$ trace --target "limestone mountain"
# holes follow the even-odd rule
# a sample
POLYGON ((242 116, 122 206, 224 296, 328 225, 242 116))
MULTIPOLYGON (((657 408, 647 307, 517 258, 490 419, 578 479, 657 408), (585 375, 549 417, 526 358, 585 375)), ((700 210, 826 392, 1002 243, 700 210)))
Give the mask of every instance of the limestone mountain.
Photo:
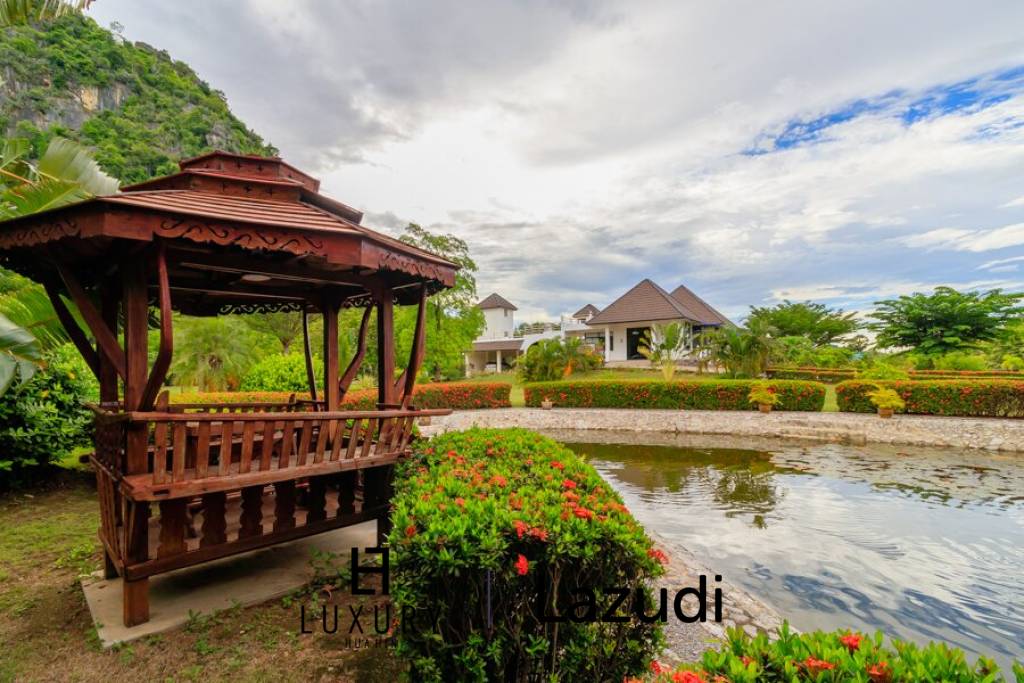
POLYGON ((272 154, 276 151, 231 113, 223 94, 202 81, 187 64, 172 59, 168 53, 140 42, 128 42, 114 30, 104 29, 87 16, 71 15, 40 26, 20 26, 0 31, 0 135, 29 138, 38 156, 55 134, 69 138, 95 148, 97 160, 106 171, 127 184, 177 170, 176 160, 214 149, 245 153, 272 154))

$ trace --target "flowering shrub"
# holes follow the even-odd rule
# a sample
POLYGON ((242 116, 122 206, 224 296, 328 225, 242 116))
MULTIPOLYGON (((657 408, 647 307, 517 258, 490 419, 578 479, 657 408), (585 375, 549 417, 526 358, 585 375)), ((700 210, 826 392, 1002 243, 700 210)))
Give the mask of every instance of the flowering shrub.
MULTIPOLYGON (((663 559, 617 496, 591 466, 557 442, 525 430, 476 429, 441 435, 418 445, 414 455, 398 467, 391 542, 392 596, 399 610, 415 608, 414 629, 406 621, 398 625, 398 653, 410 662, 412 681, 566 680, 575 681, 620 680, 643 671, 661 642, 660 624, 638 621, 544 623, 541 615, 568 614, 576 589, 596 590, 602 615, 606 605, 599 589, 613 587, 643 588, 649 580, 662 574, 663 559)), ((654 603, 646 587, 648 609, 654 603)))
POLYGON ((877 367, 862 371, 852 368, 781 367, 770 368, 767 373, 771 379, 793 379, 832 382, 861 378, 884 379, 907 379, 920 380, 943 379, 1024 379, 1024 372, 1008 370, 989 370, 979 371, 957 370, 911 370, 904 372, 897 370, 898 375, 885 376, 886 370, 877 367))
MULTIPOLYGON (((413 405, 419 408, 437 408, 470 409, 508 407, 511 386, 506 383, 441 383, 416 385, 413 395, 413 405)), ((240 392, 185 392, 171 395, 171 403, 190 403, 207 404, 230 403, 287 403, 292 396, 301 399, 309 399, 309 393, 244 391, 240 392)), ((342 408, 348 410, 376 410, 378 396, 376 388, 348 392, 342 403, 342 408)))
POLYGON ((868 394, 881 387, 895 390, 905 403, 904 413, 913 414, 988 417, 1024 417, 1024 380, 958 380, 864 381, 854 380, 840 383, 835 387, 839 411, 850 412, 876 412, 868 394))
POLYGON ((748 402, 760 405, 767 405, 774 406, 778 404, 781 400, 775 391, 771 387, 764 383, 758 383, 751 388, 748 394, 748 402))
MULTIPOLYGON (((753 638, 738 628, 729 629, 724 647, 707 651, 699 664, 691 664, 672 669, 655 662, 651 665, 654 683, 740 683, 770 681, 860 681, 876 683, 923 681, 941 681, 955 683, 1005 681, 995 663, 987 658, 980 658, 973 665, 969 664, 963 652, 940 643, 931 643, 922 647, 912 643, 893 640, 889 646, 883 645, 883 634, 879 632, 872 636, 846 631, 795 634, 784 623, 778 632, 778 639, 772 642, 764 632, 753 638)), ((1015 664, 1014 670, 1017 680, 1024 680, 1024 667, 1015 664)))
POLYGON ((820 411, 824 404, 825 386, 815 382, 781 380, 766 382, 754 380, 685 380, 673 382, 649 381, 626 381, 599 380, 537 383, 524 385, 526 406, 538 407, 543 399, 550 399, 557 407, 598 408, 732 410, 750 410, 758 408, 747 400, 750 392, 755 386, 765 386, 776 394, 779 400, 776 409, 794 411, 820 411))

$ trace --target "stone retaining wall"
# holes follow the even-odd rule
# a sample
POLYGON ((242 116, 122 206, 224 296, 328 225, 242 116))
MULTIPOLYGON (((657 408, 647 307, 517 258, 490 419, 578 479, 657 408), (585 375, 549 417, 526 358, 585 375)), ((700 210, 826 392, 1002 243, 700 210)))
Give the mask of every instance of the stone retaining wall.
POLYGON ((753 436, 858 444, 879 443, 902 445, 935 446, 1024 452, 1024 420, 989 418, 966 418, 898 415, 887 421, 871 414, 839 413, 775 412, 766 415, 757 412, 605 409, 562 409, 511 408, 461 412, 434 419, 433 425, 422 430, 425 436, 436 430, 464 429, 475 425, 485 427, 521 427, 539 430, 575 429, 753 436))

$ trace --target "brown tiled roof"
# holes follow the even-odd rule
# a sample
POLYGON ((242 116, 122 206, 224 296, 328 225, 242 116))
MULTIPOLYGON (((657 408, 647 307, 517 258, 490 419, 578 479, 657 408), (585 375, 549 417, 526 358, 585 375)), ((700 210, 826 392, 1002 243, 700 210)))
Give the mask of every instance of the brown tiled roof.
POLYGON ((694 321, 700 321, 696 313, 690 310, 649 279, 644 279, 588 321, 588 325, 602 325, 615 323, 649 321, 686 319, 694 321))
POLYGON ((596 315, 601 312, 597 307, 591 304, 587 304, 578 311, 572 315, 573 318, 584 318, 588 315, 596 315))
POLYGON ((679 285, 676 289, 672 291, 671 296, 685 307, 695 313, 699 322, 704 325, 730 325, 732 324, 728 319, 683 285, 679 285))
POLYGON ((523 342, 522 338, 515 338, 511 339, 502 339, 478 341, 473 343, 473 351, 514 351, 519 350, 523 342))
POLYGON ((496 293, 492 293, 476 305, 482 310, 500 308, 511 310, 518 310, 518 308, 496 293))

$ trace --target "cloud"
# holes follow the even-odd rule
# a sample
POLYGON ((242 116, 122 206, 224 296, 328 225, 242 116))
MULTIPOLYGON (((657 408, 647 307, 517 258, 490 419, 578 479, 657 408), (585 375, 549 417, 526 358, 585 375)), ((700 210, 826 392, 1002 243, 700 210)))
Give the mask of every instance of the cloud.
POLYGON ((749 306, 789 298, 815 298, 856 309, 911 287, 975 286, 979 269, 1001 275, 1010 288, 1024 238, 1024 37, 1024 4, 1005 1, 980 6, 950 1, 827 3, 805 1, 682 3, 664 0, 490 3, 332 3, 255 1, 183 5, 146 0, 105 0, 89 9, 100 21, 119 20, 128 35, 168 50, 225 93, 235 113, 280 148, 283 157, 320 175, 325 193, 366 211, 365 224, 394 232, 410 221, 463 237, 480 267, 480 290, 499 292, 520 307, 520 317, 556 316, 589 302, 603 307, 644 276, 670 288, 684 282, 727 315, 740 319, 749 306))

